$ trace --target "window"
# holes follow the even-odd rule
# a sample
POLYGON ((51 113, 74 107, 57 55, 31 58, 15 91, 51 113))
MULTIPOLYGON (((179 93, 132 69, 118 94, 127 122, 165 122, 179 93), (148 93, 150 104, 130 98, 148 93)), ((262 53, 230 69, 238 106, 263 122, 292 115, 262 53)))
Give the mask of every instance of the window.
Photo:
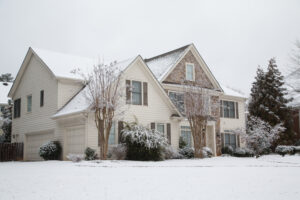
POLYGON ((183 93, 171 92, 170 90, 169 95, 169 96, 171 100, 178 109, 180 112, 184 112, 185 111, 184 104, 184 95, 183 93))
POLYGON ((135 105, 142 105, 142 91, 141 82, 136 81, 132 81, 132 104, 135 105))
POLYGON ((108 144, 111 145, 115 144, 115 124, 113 121, 112 126, 110 130, 109 139, 108 144))
POLYGON ((194 65, 192 64, 186 64, 186 80, 190 81, 194 81, 194 65))
POLYGON ((32 110, 32 95, 28 95, 30 96, 27 96, 27 112, 31 112, 32 110))
POLYGON ((165 127, 163 123, 157 123, 156 126, 156 130, 164 134, 165 132, 165 127))
POLYGON ((3 112, 5 107, 6 106, 0 106, 0 111, 3 112))
POLYGON ((40 107, 43 107, 44 105, 44 90, 41 90, 40 93, 40 107))
POLYGON ((238 118, 238 113, 235 112, 239 112, 237 110, 238 104, 237 102, 229 101, 221 101, 221 107, 220 105, 221 113, 221 117, 228 118, 238 118))
POLYGON ((14 100, 14 106, 13 104, 14 108, 14 118, 19 118, 21 114, 21 98, 14 100))
POLYGON ((141 105, 147 106, 148 104, 148 84, 147 82, 143 82, 137 81, 126 80, 126 104, 141 105))
POLYGON ((236 134, 224 134, 225 138, 225 142, 224 146, 231 146, 234 150, 237 146, 236 139, 236 134))
POLYGON ((191 147, 192 145, 192 139, 191 130, 189 126, 181 126, 181 136, 184 142, 186 143, 188 147, 191 147))

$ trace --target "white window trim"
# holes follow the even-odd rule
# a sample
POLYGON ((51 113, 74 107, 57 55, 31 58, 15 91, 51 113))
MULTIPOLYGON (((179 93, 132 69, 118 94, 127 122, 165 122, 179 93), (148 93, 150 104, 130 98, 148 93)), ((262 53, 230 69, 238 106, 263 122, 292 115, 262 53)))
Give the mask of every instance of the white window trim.
POLYGON ((193 63, 186 63, 185 66, 185 73, 186 71, 185 75, 185 79, 188 81, 195 81, 195 67, 193 63), (192 65, 193 69, 193 80, 187 80, 187 67, 188 65, 192 65))
MULTIPOLYGON (((132 79, 128 78, 130 79, 126 79, 130 81, 130 90, 131 96, 130 103, 131 101, 130 105, 133 106, 144 106, 144 96, 143 83, 146 82, 148 84, 148 88, 149 86, 148 82, 141 80, 133 79, 132 79), (133 97, 132 92, 132 83, 133 81, 138 82, 142 83, 141 84, 141 103, 140 105, 134 104, 132 104, 133 97)), ((148 106, 149 104, 149 89, 148 90, 148 106)))
POLYGON ((219 118, 222 118, 234 120, 236 119, 239 120, 237 117, 237 111, 236 104, 237 102, 239 106, 239 102, 238 101, 230 100, 225 100, 221 99, 222 103, 222 107, 223 111, 222 109, 223 114, 224 115, 219 118), (225 117, 224 112, 224 101, 231 102, 235 103, 234 104, 234 114, 235 116, 233 118, 229 117, 225 117))
POLYGON ((30 94, 26 96, 26 113, 31 113, 32 111, 33 102, 32 95, 33 94, 30 94), (31 95, 31 109, 29 112, 28 109, 28 97, 30 97, 31 95))

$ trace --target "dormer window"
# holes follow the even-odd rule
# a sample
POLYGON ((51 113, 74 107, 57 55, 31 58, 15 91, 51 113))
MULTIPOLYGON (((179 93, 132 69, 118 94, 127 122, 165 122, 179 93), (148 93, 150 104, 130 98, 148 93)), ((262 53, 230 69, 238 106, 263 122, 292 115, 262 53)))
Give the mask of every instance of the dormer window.
POLYGON ((194 79, 195 76, 194 75, 194 64, 188 63, 186 65, 186 80, 190 81, 194 81, 195 77, 194 79))

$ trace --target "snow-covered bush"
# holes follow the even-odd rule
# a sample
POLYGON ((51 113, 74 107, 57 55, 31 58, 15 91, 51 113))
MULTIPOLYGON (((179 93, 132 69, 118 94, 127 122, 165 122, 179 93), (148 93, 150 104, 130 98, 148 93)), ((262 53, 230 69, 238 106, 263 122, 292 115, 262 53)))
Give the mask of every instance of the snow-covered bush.
POLYGON ((179 153, 185 158, 194 158, 194 148, 190 147, 185 147, 181 149, 180 148, 179 153))
POLYGON ((85 160, 95 160, 97 157, 96 151, 93 149, 89 147, 88 146, 85 150, 85 160))
POLYGON ((203 147, 202 150, 204 158, 209 158, 213 156, 213 154, 212 150, 208 147, 203 147))
POLYGON ((125 145, 126 144, 117 144, 119 145, 114 145, 109 147, 108 153, 107 157, 110 159, 115 160, 124 160, 126 157, 126 153, 127 149, 125 145))
POLYGON ((280 145, 276 147, 275 152, 283 156, 287 155, 285 154, 291 154, 289 155, 295 154, 295 148, 294 146, 290 146, 280 145))
POLYGON ((268 123, 264 121, 257 117, 251 116, 250 116, 248 121, 247 124, 247 131, 246 140, 248 148, 249 148, 254 151, 255 155, 259 156, 260 155, 267 153, 265 152, 270 152, 270 149, 274 141, 278 139, 280 135, 285 129, 282 125, 283 124, 278 124, 273 127, 268 123))
POLYGON ((51 141, 47 143, 42 145, 39 150, 39 155, 45 160, 59 160, 61 155, 62 149, 61 145, 59 141, 51 141))
POLYGON ((234 150, 233 150, 232 146, 224 146, 226 147, 222 147, 221 151, 223 155, 224 154, 232 155, 234 150))
POLYGON ((122 132, 123 137, 126 144, 127 149, 127 153, 126 158, 130 160, 152 160, 156 161, 164 159, 163 158, 162 154, 163 148, 167 146, 168 144, 166 137, 160 132, 155 130, 151 130, 147 128, 140 125, 134 125, 128 129, 124 129, 122 132))
POLYGON ((295 144, 295 146, 300 146, 300 140, 298 140, 295 144))
POLYGON ((69 154, 65 157, 68 157, 66 158, 73 162, 78 162, 82 161, 85 157, 85 155, 83 154, 69 154))
POLYGON ((180 159, 184 158, 176 149, 171 146, 168 146, 164 148, 163 151, 163 158, 166 159, 180 159))
POLYGON ((254 156, 254 152, 251 150, 247 148, 236 148, 233 153, 233 156, 238 157, 252 157, 254 156))
POLYGON ((295 153, 300 154, 300 146, 294 146, 295 153))
POLYGON ((179 141, 179 148, 181 149, 187 146, 187 144, 184 140, 182 136, 180 136, 179 141))

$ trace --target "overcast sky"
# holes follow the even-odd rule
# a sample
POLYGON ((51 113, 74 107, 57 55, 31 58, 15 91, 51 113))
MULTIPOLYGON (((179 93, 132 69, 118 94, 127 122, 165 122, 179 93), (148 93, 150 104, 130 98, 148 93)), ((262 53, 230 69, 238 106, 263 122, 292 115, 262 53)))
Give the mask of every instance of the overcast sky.
POLYGON ((15 77, 29 46, 89 57, 101 57, 107 60, 122 60, 139 54, 146 58, 174 49, 193 42, 219 82, 239 89, 248 94, 258 65, 266 67, 268 59, 275 56, 282 71, 289 64, 289 54, 296 39, 300 39, 300 0, 280 0, 222 1, 203 0, 191 1, 186 0, 180 1, 171 0, 127 1, 102 1, 98 0, 92 1, 69 0, 71 1, 41 0, 0 0, 0 73, 12 73, 15 77))

